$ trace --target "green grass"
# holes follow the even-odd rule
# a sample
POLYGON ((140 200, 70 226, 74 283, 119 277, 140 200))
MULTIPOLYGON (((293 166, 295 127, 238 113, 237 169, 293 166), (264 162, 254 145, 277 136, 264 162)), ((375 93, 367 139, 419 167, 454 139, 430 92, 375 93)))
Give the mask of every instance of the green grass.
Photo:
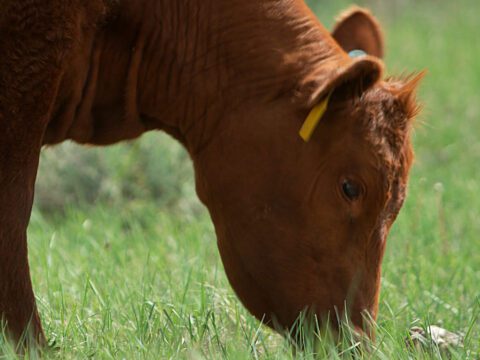
MULTIPOLYGON (((417 158, 411 177, 409 197, 391 233, 384 262, 382 290, 377 328, 377 339, 370 353, 360 353, 355 346, 345 346, 341 354, 327 341, 307 346, 307 351, 294 353, 286 341, 254 320, 239 302, 228 284, 217 252, 213 228, 205 211, 184 211, 154 202, 127 200, 94 207, 67 208, 66 213, 58 216, 44 215, 36 208, 29 228, 31 269, 42 320, 53 349, 45 354, 45 358, 108 358, 269 359, 312 358, 315 351, 319 358, 427 359, 442 357, 436 348, 426 352, 408 352, 403 341, 410 326, 435 324, 465 335, 465 345, 452 358, 477 360, 480 356, 480 44, 478 40, 478 17, 480 5, 476 0, 463 0, 454 2, 401 0, 388 2, 372 1, 359 2, 371 6, 386 26, 388 48, 387 61, 388 73, 429 69, 420 94, 426 106, 413 134, 417 158)), ((320 17, 330 27, 334 15, 347 5, 348 1, 331 1, 329 6, 310 1, 320 17)), ((113 158, 118 150, 113 149, 104 154, 113 158)), ((184 200, 196 205, 196 200, 189 198, 184 200)))

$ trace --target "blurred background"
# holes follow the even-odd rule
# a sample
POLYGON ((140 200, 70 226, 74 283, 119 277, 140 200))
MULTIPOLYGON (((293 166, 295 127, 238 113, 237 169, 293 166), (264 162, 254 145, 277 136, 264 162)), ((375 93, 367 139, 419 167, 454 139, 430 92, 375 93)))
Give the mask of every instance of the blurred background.
POLYGON ((110 206, 123 206, 138 205, 145 202, 152 203, 159 207, 174 211, 179 210, 190 213, 200 211, 200 205, 196 199, 191 161, 187 153, 179 144, 164 133, 154 132, 145 135, 139 140, 103 148, 86 147, 69 142, 50 148, 44 149, 41 155, 40 169, 36 186, 35 207, 45 215, 62 215, 68 208, 75 207, 84 209, 99 203, 110 206))

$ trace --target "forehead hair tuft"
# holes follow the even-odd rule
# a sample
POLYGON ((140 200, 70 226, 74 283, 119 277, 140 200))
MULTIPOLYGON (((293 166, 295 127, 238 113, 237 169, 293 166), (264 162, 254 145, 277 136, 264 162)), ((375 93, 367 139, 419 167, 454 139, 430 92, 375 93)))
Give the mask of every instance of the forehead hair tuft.
POLYGON ((405 181, 413 156, 410 140, 410 132, 412 121, 422 108, 417 101, 416 91, 420 82, 424 76, 424 72, 386 79, 378 83, 373 87, 363 93, 355 103, 361 114, 361 121, 364 137, 376 154, 379 168, 383 170, 391 182, 396 178, 405 181))
POLYGON ((396 97, 403 109, 408 120, 415 118, 421 111, 422 107, 418 101, 416 95, 418 86, 427 72, 423 71, 421 72, 408 74, 397 77, 391 77, 386 79, 385 84, 385 88, 393 94, 396 97))

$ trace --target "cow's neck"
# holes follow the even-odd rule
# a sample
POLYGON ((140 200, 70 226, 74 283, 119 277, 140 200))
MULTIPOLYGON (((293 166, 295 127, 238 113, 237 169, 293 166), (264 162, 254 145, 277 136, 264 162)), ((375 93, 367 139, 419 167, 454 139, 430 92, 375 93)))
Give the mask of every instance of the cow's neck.
POLYGON ((307 72, 338 49, 326 30, 318 22, 302 1, 251 1, 235 0, 227 1, 183 1, 181 6, 177 6, 177 2, 160 2, 152 15, 152 24, 146 23, 143 28, 144 38, 140 40, 137 51, 141 52, 143 61, 139 71, 139 109, 146 120, 151 121, 180 140, 192 154, 198 152, 219 132, 219 125, 228 120, 229 114, 241 107, 248 107, 252 102, 265 103, 282 96, 297 86, 300 80, 307 72))
POLYGON ((162 129, 179 139, 192 154, 198 152, 220 131, 219 126, 228 121, 229 115, 242 107, 260 106, 283 96, 290 102, 289 92, 297 86, 301 78, 328 58, 339 52, 339 48, 301 0, 259 0, 255 1, 233 0, 178 0, 174 1, 142 0, 112 1, 111 16, 95 28, 85 25, 85 32, 77 47, 72 49, 71 59, 65 72, 65 79, 59 92, 55 114, 46 132, 44 143, 57 143, 69 138, 81 143, 108 144, 137 137, 147 130, 162 129))

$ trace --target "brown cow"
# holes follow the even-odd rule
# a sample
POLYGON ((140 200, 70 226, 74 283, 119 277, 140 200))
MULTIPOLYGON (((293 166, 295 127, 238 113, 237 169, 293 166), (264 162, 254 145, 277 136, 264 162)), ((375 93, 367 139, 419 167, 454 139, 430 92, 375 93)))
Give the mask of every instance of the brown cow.
POLYGON ((365 11, 353 10, 342 18, 332 37, 301 0, 1 0, 0 7, 0 314, 14 340, 28 327, 30 337, 41 344, 44 339, 29 276, 26 235, 40 150, 43 144, 54 144, 69 139, 82 143, 105 145, 137 137, 149 130, 162 129, 180 141, 189 152, 195 165, 197 193, 211 213, 226 274, 240 299, 253 314, 271 326, 290 327, 301 310, 308 308, 320 316, 347 308, 354 324, 361 329, 363 310, 376 317, 380 279, 380 266, 388 232, 403 202, 412 153, 409 137, 410 121, 417 112, 414 93, 419 78, 382 80, 382 37, 376 21, 365 11), (307 142, 298 133, 312 109, 318 112, 320 103, 327 111, 312 116, 321 122, 309 129, 307 142), (363 49, 371 55, 350 58, 344 50, 363 49))

